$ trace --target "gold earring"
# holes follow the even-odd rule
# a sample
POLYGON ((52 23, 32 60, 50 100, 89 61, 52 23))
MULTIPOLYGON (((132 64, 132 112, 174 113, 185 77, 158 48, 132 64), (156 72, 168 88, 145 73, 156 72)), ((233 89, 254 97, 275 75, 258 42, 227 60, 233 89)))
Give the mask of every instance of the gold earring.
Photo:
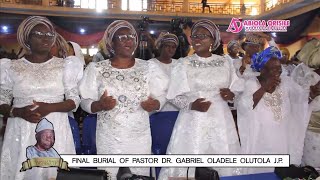
POLYGON ((212 52, 212 45, 211 43, 209 50, 209 52, 212 52))

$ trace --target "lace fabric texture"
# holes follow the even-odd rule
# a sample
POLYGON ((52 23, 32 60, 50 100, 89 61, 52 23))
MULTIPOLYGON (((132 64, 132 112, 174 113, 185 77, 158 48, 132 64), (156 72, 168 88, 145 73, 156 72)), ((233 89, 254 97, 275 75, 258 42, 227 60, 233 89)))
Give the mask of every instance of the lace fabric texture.
POLYGON ((295 68, 296 66, 292 64, 288 65, 282 65, 282 72, 283 70, 282 74, 284 75, 291 76, 291 74, 295 68))
POLYGON ((268 93, 266 93, 263 97, 263 98, 265 105, 269 107, 272 111, 274 115, 274 120, 279 121, 283 120, 282 119, 282 108, 281 106, 283 101, 282 99, 282 95, 283 95, 281 90, 277 88, 272 94, 268 93))
MULTIPOLYGON (((91 63, 87 68, 80 86, 80 92, 83 99, 89 99, 96 102, 106 90, 109 95, 116 99, 116 107, 109 111, 104 111, 98 112, 97 131, 96 141, 98 154, 151 154, 151 136, 148 112, 142 109, 140 103, 145 100, 150 96, 157 99, 162 103, 165 95, 168 81, 167 77, 157 65, 142 60, 136 59, 133 67, 126 69, 118 69, 111 66, 111 62, 107 60, 96 63, 91 63)), ((145 175, 149 175, 149 169, 143 168, 133 168, 133 173, 145 175)), ((117 168, 107 168, 106 170, 111 173, 113 179, 115 179, 117 168)))
POLYGON ((292 79, 301 86, 306 89, 310 89, 308 88, 312 85, 314 85, 320 80, 320 76, 315 72, 314 72, 312 68, 310 68, 304 64, 302 63, 301 63, 294 69, 291 75, 292 79))
MULTIPOLYGON (((320 135, 320 117, 319 113, 320 109, 320 96, 317 96, 309 105, 309 111, 306 117, 307 120, 311 119, 310 120, 308 127, 304 144, 303 157, 303 164, 310 165, 314 167, 320 168, 320 161, 318 157, 320 157, 320 149, 319 145, 320 135)), ((315 85, 320 80, 320 76, 314 72, 314 70, 303 63, 301 63, 294 69, 291 75, 294 81, 300 85, 305 89, 309 89, 310 85, 315 85)))
POLYGON ((312 166, 316 168, 320 168, 320 133, 313 132, 311 131, 307 131, 305 140, 303 158, 303 164, 312 166))
POLYGON ((170 102, 180 109, 181 110, 187 110, 191 102, 190 103, 187 97, 183 95, 180 95, 175 98, 171 100, 168 101, 170 102))
MULTIPOLYGON (((181 82, 177 85, 170 82, 169 91, 167 98, 180 108, 181 110, 175 124, 167 150, 167 154, 236 154, 240 152, 240 147, 233 118, 226 101, 221 98, 219 91, 222 88, 229 88, 235 91, 243 89, 236 82, 238 79, 233 67, 224 57, 215 55, 208 58, 201 58, 196 55, 180 59, 178 64, 172 70, 171 82, 181 82), (208 101, 212 101, 212 104, 207 112, 200 112, 189 110, 188 105, 199 98, 204 98, 208 101)), ((166 180, 170 177, 186 177, 187 172, 187 168, 162 168, 160 174, 159 179, 166 180)), ((239 174, 238 170, 234 168, 218 168, 219 175, 225 176, 239 174)), ((189 173, 189 177, 194 176, 194 168, 190 168, 189 173)))
MULTIPOLYGON (((301 63, 294 69, 291 76, 294 81, 305 89, 308 90, 310 89, 310 86, 312 86, 316 84, 320 81, 320 76, 311 68, 302 63, 301 63)), ((311 111, 320 111, 320 98, 319 96, 315 98, 310 104, 311 111)), ((311 113, 310 111, 310 115, 311 117, 311 113)))
MULTIPOLYGON (((81 76, 82 68, 78 69, 77 59, 64 60, 55 57, 43 63, 32 63, 23 58, 18 60, 1 60, 1 84, 0 88, 1 92, 6 92, 5 96, 1 93, 1 99, 0 103, 10 104, 13 96, 13 107, 23 107, 32 104, 33 100, 40 102, 45 102, 50 103, 63 101, 65 92, 70 92, 68 97, 72 96, 76 103, 80 101, 76 91, 72 90, 77 87, 77 82, 72 80, 81 79, 73 77, 81 76)), ((35 129, 37 124, 28 122, 20 118, 9 118, 7 124, 1 156, 0 179, 13 180, 26 180, 55 178, 57 173, 56 168, 34 168, 25 172, 19 172, 21 165, 26 159, 26 147, 36 144, 35 133, 35 129)), ((61 154, 75 154, 72 132, 69 123, 67 113, 51 113, 45 117, 54 124, 55 136, 55 143, 53 147, 61 154)))
POLYGON ((2 89, 1 87, 0 92, 0 104, 11 104, 11 102, 13 98, 12 90, 8 89, 2 89))

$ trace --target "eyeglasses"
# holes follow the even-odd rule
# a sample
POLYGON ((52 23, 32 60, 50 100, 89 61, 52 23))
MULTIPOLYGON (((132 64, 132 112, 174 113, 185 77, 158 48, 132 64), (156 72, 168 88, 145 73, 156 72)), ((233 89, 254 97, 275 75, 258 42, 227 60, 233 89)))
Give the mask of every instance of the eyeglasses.
POLYGON ((123 42, 131 40, 135 40, 136 39, 136 35, 131 34, 127 35, 120 35, 114 36, 119 39, 120 42, 123 42))
POLYGON ((208 37, 213 37, 211 35, 203 34, 198 34, 196 35, 191 35, 190 38, 193 39, 198 39, 203 40, 207 38, 208 37))
POLYGON ((35 31, 30 34, 36 35, 34 36, 38 38, 46 37, 51 39, 54 38, 55 34, 51 32, 44 33, 39 31, 35 31))

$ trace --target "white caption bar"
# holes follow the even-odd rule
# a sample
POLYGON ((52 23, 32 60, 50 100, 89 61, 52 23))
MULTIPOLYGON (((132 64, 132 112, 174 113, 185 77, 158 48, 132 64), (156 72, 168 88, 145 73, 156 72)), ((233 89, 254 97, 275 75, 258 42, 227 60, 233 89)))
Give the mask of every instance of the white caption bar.
POLYGON ((67 161, 69 167, 289 167, 290 162, 289 155, 61 155, 64 161, 67 161))

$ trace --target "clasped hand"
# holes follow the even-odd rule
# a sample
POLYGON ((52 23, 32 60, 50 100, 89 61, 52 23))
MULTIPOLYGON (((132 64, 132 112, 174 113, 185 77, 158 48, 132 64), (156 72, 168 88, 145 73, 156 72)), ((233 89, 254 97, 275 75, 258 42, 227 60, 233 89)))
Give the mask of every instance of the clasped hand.
POLYGON ((211 106, 211 102, 209 101, 205 101, 205 98, 200 98, 198 99, 191 104, 191 110, 195 110, 201 112, 207 112, 210 106, 211 106))
POLYGON ((161 109, 160 108, 160 102, 158 100, 151 97, 148 97, 148 99, 144 101, 141 102, 141 106, 145 111, 150 112, 157 110, 161 109))
POLYGON ((228 101, 233 101, 235 96, 233 92, 230 92, 232 91, 228 88, 223 88, 221 89, 220 90, 220 94, 223 100, 228 101))
POLYGON ((16 117, 19 117, 24 119, 29 122, 33 123, 37 123, 42 119, 40 118, 47 116, 50 112, 51 114, 50 105, 49 103, 48 103, 33 101, 33 104, 20 108, 14 108, 13 112, 16 117))

